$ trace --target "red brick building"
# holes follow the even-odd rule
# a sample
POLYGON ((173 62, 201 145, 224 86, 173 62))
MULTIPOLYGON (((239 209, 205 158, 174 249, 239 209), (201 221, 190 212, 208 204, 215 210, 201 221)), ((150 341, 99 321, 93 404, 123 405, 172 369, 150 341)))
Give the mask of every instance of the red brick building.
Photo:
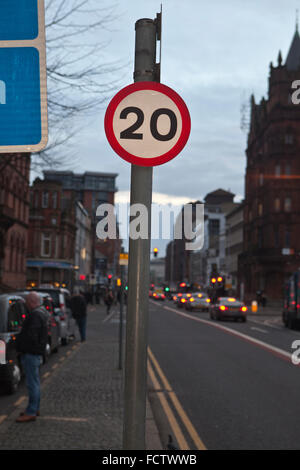
POLYGON ((26 283, 26 256, 29 207, 29 183, 30 161, 30 154, 2 154, 0 158, 0 292, 22 288, 24 288, 26 283))
POLYGON ((75 247, 76 227, 74 198, 70 196, 67 198, 64 197, 61 183, 53 181, 42 180, 37 177, 32 186, 30 192, 30 207, 29 230, 27 257, 27 283, 32 286, 41 284, 62 285, 72 288, 74 280, 74 265, 75 247))
POLYGON ((73 197, 75 201, 80 201, 91 217, 92 245, 92 273, 102 277, 107 276, 107 274, 117 274, 119 254, 121 247, 121 239, 112 240, 110 239, 102 240, 98 239, 96 235, 96 226, 99 220, 96 216, 96 211, 98 206, 104 203, 108 203, 114 205, 114 197, 116 190, 115 182, 117 174, 113 173, 91 172, 85 172, 80 174, 69 171, 44 171, 44 177, 46 180, 57 181, 62 184, 63 192, 65 198, 73 197))
POLYGON ((239 259, 239 276, 241 292, 247 301, 255 299, 257 290, 264 291, 269 301, 278 303, 282 301, 285 279, 300 266, 300 157, 300 106, 294 105, 291 100, 292 90, 291 86, 293 81, 299 79, 300 69, 300 38, 296 30, 285 64, 279 51, 277 67, 270 64, 269 87, 268 99, 262 99, 258 105, 252 95, 251 102, 251 123, 248 137, 246 178, 245 185, 244 234, 244 247, 239 259))

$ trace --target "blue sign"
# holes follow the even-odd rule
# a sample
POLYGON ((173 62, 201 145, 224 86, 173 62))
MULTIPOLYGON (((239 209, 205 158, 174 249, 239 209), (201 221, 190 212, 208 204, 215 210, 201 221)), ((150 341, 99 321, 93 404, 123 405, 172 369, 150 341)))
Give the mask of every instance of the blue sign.
POLYGON ((0 0, 0 41, 11 40, 34 40, 38 35, 39 30, 38 19, 38 4, 37 0, 0 0))
POLYGON ((40 151, 47 144, 47 112, 46 79, 45 34, 44 15, 44 0, 0 0, 0 153, 13 152, 25 152, 40 151))
POLYGON ((2 82, 0 98, 0 146, 19 145, 31 145, 38 144, 41 140, 41 122, 40 99, 39 58, 39 53, 36 48, 28 47, 21 47, 13 48, 0 48, 0 78, 2 82), (2 70, 2 64, 6 65, 2 70), (1 94, 2 96, 2 105, 1 102, 1 94))

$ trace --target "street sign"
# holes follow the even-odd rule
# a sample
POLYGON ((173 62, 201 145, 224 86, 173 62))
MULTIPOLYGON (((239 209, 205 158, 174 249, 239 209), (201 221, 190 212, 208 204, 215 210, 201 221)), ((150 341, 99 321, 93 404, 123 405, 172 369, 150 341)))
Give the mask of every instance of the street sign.
POLYGON ((148 82, 137 82, 122 89, 112 99, 108 106, 105 117, 105 130, 108 141, 115 152, 126 161, 139 166, 156 166, 167 162, 180 153, 187 141, 190 133, 191 123, 188 108, 180 96, 172 89, 160 83, 147 81, 148 82))
POLYGON ((0 5, 0 153, 21 152, 38 152, 46 146, 48 138, 47 118, 46 67, 45 36, 45 21, 44 0, 1 0, 0 5))

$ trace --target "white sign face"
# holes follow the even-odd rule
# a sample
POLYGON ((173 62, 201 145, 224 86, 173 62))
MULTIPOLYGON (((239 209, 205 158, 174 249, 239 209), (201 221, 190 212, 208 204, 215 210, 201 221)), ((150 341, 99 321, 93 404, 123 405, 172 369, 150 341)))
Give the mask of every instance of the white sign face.
POLYGON ((123 89, 115 96, 109 105, 105 118, 105 129, 108 140, 115 151, 123 158, 131 163, 143 166, 152 166, 164 163, 175 157, 183 148, 188 138, 190 130, 190 117, 186 106, 182 99, 172 90, 164 85, 154 82, 138 82, 123 89))

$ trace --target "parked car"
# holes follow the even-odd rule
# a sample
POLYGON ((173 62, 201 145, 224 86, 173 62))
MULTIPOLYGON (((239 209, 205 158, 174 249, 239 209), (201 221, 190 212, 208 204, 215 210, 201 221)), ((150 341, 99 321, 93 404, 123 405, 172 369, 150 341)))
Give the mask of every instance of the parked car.
POLYGON ((70 305, 70 300, 71 296, 69 291, 64 288, 45 288, 42 287, 33 289, 37 292, 42 292, 46 293, 50 296, 53 301, 55 311, 55 315, 60 316, 60 322, 61 328, 60 332, 61 338, 61 344, 64 345, 68 344, 70 338, 75 337, 76 324, 75 320, 72 316, 70 305))
POLYGON ((166 297, 164 293, 158 290, 152 293, 152 299, 155 300, 159 300, 164 301, 166 297))
POLYGON ((284 307, 282 314, 282 320, 285 326, 291 329, 299 328, 300 324, 300 269, 293 273, 287 281, 285 286, 284 307))
POLYGON ((192 294, 192 296, 187 299, 187 302, 185 302, 185 308, 188 310, 192 310, 209 311, 210 299, 206 293, 198 292, 192 294))
POLYGON ((0 383, 3 387, 6 393, 12 394, 17 391, 22 375, 22 368, 16 348, 16 337, 20 332, 27 313, 26 307, 24 299, 20 295, 10 294, 2 294, 0 297, 0 383))
POLYGON ((225 318, 231 318, 236 321, 240 319, 241 321, 246 322, 247 317, 246 316, 247 308, 244 303, 232 297, 219 297, 215 303, 210 306, 210 318, 212 319, 221 320, 225 318))

